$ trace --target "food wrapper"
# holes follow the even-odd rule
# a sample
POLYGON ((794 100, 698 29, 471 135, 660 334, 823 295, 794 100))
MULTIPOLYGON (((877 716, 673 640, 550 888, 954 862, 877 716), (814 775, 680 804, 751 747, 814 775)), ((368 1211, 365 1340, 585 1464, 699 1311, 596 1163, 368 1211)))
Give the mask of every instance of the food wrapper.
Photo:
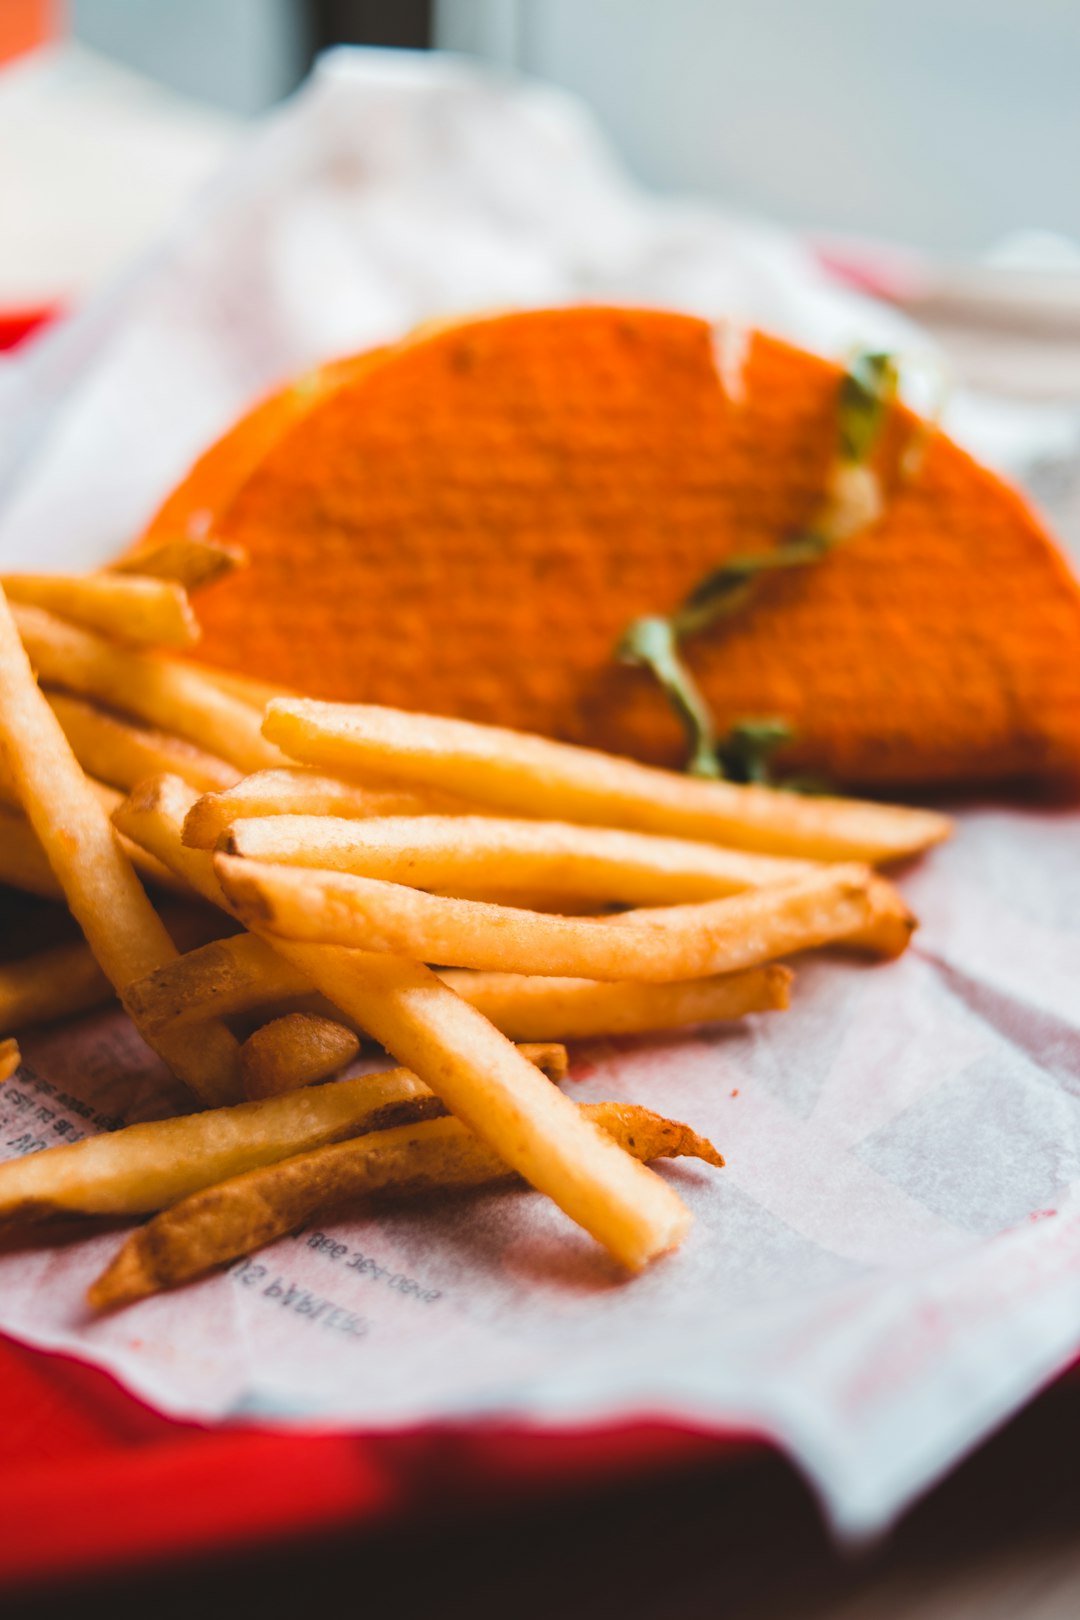
MULTIPOLYGON (((1080 815, 1066 807, 979 803, 959 811, 955 839, 899 878, 923 925, 906 957, 885 965, 823 955, 800 963, 791 1011, 683 1033, 576 1044, 568 1087, 574 1098, 636 1101, 693 1124, 728 1157, 723 1172, 688 1161, 662 1166, 696 1215, 686 1246, 630 1281, 553 1206, 530 1192, 506 1190, 355 1214, 296 1234, 196 1285, 99 1320, 86 1310, 85 1289, 123 1241, 117 1229, 69 1227, 6 1235, 0 1245, 0 1329, 30 1344, 66 1350, 106 1368, 169 1414, 379 1429, 498 1418, 560 1427, 665 1416, 704 1430, 753 1431, 782 1446, 815 1486, 835 1528, 849 1537, 873 1533, 1077 1355, 1080 1333, 1080 815)), ((913 340, 894 315, 833 290, 784 236, 687 204, 650 202, 628 184, 574 104, 553 93, 491 81, 460 65, 335 54, 300 98, 268 125, 153 262, 0 373, 0 561, 6 566, 92 567, 130 538, 186 463, 262 389, 327 356, 398 335, 418 320, 468 310, 596 297, 648 301, 766 325, 822 350, 913 340)), ((117 1010, 24 1037, 24 1068, 0 1090, 0 1158, 28 1152, 180 1107, 175 1085, 117 1010)))

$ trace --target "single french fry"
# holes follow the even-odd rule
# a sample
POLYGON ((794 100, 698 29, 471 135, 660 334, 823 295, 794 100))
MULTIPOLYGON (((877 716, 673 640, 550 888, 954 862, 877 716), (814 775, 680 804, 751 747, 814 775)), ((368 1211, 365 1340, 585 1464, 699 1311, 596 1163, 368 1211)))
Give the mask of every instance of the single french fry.
MULTIPOLYGON (((0 963, 0 1029, 19 1031, 27 1026, 93 1009, 113 999, 114 991, 85 942, 79 941, 35 953, 17 960, 0 963)), ((0 833, 0 851, 4 847, 0 833)))
POLYGON ((475 891, 485 884, 509 890, 545 890, 599 902, 615 901, 647 906, 712 899, 801 878, 820 868, 809 862, 773 858, 700 842, 566 823, 473 816, 417 816, 388 813, 378 819, 359 822, 326 815, 282 815, 235 821, 220 843, 223 851, 259 860, 343 872, 455 895, 462 886, 475 891))
MULTIPOLYGON (((631 1270, 681 1243, 692 1217, 673 1190, 630 1158, 574 1111, 568 1099, 538 1082, 535 1071, 506 1038, 419 962, 273 939, 274 949, 300 970, 331 1003, 426 1081, 456 1115, 631 1270)), ((209 856, 180 845, 180 829, 192 797, 182 782, 163 777, 144 786, 116 815, 125 832, 186 875, 201 872, 202 893, 213 894, 216 882, 209 856)))
POLYGON ((148 546, 110 565, 106 573, 124 575, 133 574, 175 582, 192 593, 226 576, 247 561, 246 555, 241 548, 213 540, 179 537, 148 546))
MULTIPOLYGON (((102 805, 85 776, 36 682, 4 593, 0 587, 0 746, 13 773, 23 808, 98 963, 122 997, 126 986, 176 957, 176 949, 139 882, 102 805)), ((232 1100, 238 1088, 238 1045, 223 1025, 209 1023, 194 1030, 148 1031, 147 1038, 174 1071, 206 1103, 232 1100)))
POLYGON ((280 753, 260 736, 258 714, 247 704, 224 693, 195 666, 150 653, 120 647, 91 630, 67 623, 42 609, 17 603, 12 609, 23 643, 43 682, 98 701, 205 748, 244 772, 282 763, 280 753))
POLYGON ((603 918, 570 918, 433 895, 403 886, 341 873, 291 868, 220 853, 213 858, 218 879, 237 917, 281 949, 283 940, 319 943, 453 966, 607 980, 673 981, 738 971, 790 953, 840 941, 865 927, 871 919, 868 869, 849 865, 824 868, 792 882, 721 899, 603 918))
MULTIPOLYGON (((167 1208, 202 1188, 304 1151, 442 1109, 430 1089, 406 1069, 395 1069, 261 1100, 130 1126, 0 1164, 0 1225, 25 1223, 60 1215, 139 1216, 167 1208)), ((566 1048, 546 1044, 521 1047, 522 1055, 551 1080, 559 1081, 566 1073, 566 1048)))
POLYGON ((358 1055, 360 1042, 356 1034, 335 1020, 312 1013, 294 1012, 275 1019, 253 1032, 241 1046, 241 1071, 244 1093, 249 1099, 274 1096, 323 1081, 338 1073, 358 1055))
POLYGON ((788 968, 775 964, 732 974, 665 984, 646 984, 631 981, 609 982, 447 969, 438 976, 512 1040, 573 1039, 664 1030, 706 1022, 734 1020, 753 1013, 787 1008, 792 974, 788 968))
POLYGON ((21 1054, 17 1041, 12 1038, 0 1039, 0 1084, 4 1083, 16 1073, 21 1063, 21 1054))
MULTIPOLYGON (((243 1254, 262 1248, 317 1216, 371 1194, 412 1196, 500 1185, 517 1179, 504 1161, 457 1120, 448 1118, 407 1125, 305 1154, 196 1193, 131 1236, 88 1292, 88 1303, 96 1310, 110 1309, 197 1278, 243 1254)), ((638 1160, 690 1155, 718 1167, 724 1160, 706 1139, 679 1123, 626 1103, 579 1104, 580 1114, 638 1160)))
POLYGON ((227 789, 241 778, 235 767, 182 738, 126 720, 81 699, 57 692, 45 693, 84 771, 113 787, 129 791, 143 778, 163 772, 175 774, 201 792, 227 789))
POLYGON ((76 577, 28 574, 7 574, 1 578, 9 601, 38 606, 62 618, 133 644, 178 648, 191 647, 199 638, 199 627, 184 588, 176 582, 141 576, 100 573, 76 577))
POLYGON ((295 767, 255 772, 225 791, 207 793, 194 804, 185 821, 183 837, 187 846, 211 850, 238 819, 288 815, 323 816, 355 819, 390 816, 450 815, 475 811, 475 806, 449 795, 384 785, 366 788, 295 767))
POLYGON ((764 853, 821 860, 882 862, 912 855, 949 836, 949 819, 929 812, 844 799, 802 796, 764 788, 690 778, 584 748, 510 730, 372 706, 277 699, 268 706, 264 735, 294 759, 328 772, 378 779, 387 776, 419 786, 449 790, 514 815, 596 824, 701 840, 764 853))

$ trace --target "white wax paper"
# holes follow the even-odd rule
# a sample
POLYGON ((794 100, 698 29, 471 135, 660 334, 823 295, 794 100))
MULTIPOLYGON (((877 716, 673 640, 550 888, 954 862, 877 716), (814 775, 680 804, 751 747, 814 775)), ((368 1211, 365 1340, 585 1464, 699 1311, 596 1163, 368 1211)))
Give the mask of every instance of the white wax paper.
MULTIPOLYGON (((685 1249, 630 1283, 543 1199, 513 1191, 355 1218, 293 1237, 197 1286, 98 1321, 81 1304, 85 1287, 121 1242, 118 1233, 6 1240, 0 1252, 0 1328, 30 1343, 69 1350, 105 1366, 167 1412, 379 1427, 495 1416, 562 1424, 670 1414, 705 1428, 755 1428, 782 1445, 812 1480, 839 1531, 871 1533, 1080 1352, 1080 817, 1068 810, 979 807, 961 813, 956 838, 902 880, 925 925, 904 960, 873 967, 837 957, 801 963, 792 1011, 683 1035, 579 1044, 574 1053, 573 1096, 632 1099, 685 1119, 715 1139, 729 1166, 665 1165, 697 1217, 685 1249)), ((554 94, 494 83, 459 67, 334 56, 305 96, 271 123, 154 263, 0 374, 0 561, 58 567, 97 563, 130 536, 190 458, 264 387, 326 356, 396 335, 421 318, 469 309, 599 296, 650 301, 754 321, 834 353, 854 342, 912 340, 891 314, 832 290, 788 238, 693 206, 651 202, 629 187, 573 104, 554 94)), ((25 1039, 26 1067, 0 1093, 0 1158, 170 1109, 173 1086, 117 1012, 25 1039)))

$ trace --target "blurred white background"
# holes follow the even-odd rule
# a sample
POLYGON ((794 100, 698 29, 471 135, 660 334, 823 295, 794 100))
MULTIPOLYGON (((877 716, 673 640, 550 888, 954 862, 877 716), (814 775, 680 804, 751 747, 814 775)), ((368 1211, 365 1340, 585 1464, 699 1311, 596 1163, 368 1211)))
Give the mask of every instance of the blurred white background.
POLYGON ((1080 237, 1080 192, 1071 173, 1080 145, 1080 4, 1075 0, 739 0, 432 0, 326 4, 316 0, 71 0, 70 23, 77 38, 183 92, 235 113, 250 114, 277 100, 304 75, 313 46, 331 41, 433 44, 480 55, 568 87, 588 100, 638 177, 661 188, 697 191, 803 227, 870 234, 949 254, 981 251, 1006 233, 1032 226, 1080 237))

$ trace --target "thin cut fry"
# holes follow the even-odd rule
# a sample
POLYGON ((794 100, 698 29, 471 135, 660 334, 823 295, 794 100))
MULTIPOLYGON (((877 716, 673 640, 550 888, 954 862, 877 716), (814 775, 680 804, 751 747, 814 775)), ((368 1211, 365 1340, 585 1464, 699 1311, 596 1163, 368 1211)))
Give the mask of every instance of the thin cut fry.
POLYGON ((281 763, 280 753, 260 736, 258 714, 247 704, 225 694, 195 666, 118 646, 92 631, 67 623, 36 607, 18 604, 12 610, 27 652, 43 682, 96 700, 205 748, 242 770, 250 771, 281 763))
POLYGON ((871 919, 868 869, 851 866, 829 867, 792 882, 721 899, 604 919, 562 917, 429 894, 399 885, 338 873, 283 867, 220 853, 213 858, 216 874, 237 916, 255 931, 272 936, 273 946, 294 961, 283 940, 328 944, 453 966, 608 980, 632 979, 667 982, 741 970, 790 953, 840 941, 864 928, 871 919))
POLYGON ((247 561, 246 555, 241 548, 214 540, 178 537, 145 548, 111 565, 107 572, 121 575, 132 574, 173 581, 192 593, 226 576, 247 561))
POLYGON ((574 824, 462 815, 417 817, 386 812, 381 819, 359 822, 326 815, 283 815, 234 821, 221 846, 226 852, 265 861, 338 871, 455 895, 461 884, 476 891, 485 881, 507 890, 548 889, 562 895, 651 906, 718 898, 806 876, 818 869, 813 863, 772 858, 694 841, 574 824))
MULTIPOLYGON (((164 1209, 204 1187, 319 1146, 441 1110, 430 1089, 406 1069, 396 1069, 258 1101, 131 1126, 0 1164, 0 1224, 10 1225, 70 1214, 137 1216, 164 1209)), ((523 1046, 522 1055, 556 1082, 566 1074, 566 1052, 561 1046, 523 1046)))
POLYGON ((842 799, 809 797, 763 788, 689 778, 594 751, 509 730, 373 706, 278 700, 268 706, 264 734, 295 759, 330 772, 396 780, 452 791, 513 814, 612 826, 698 839, 766 853, 823 860, 882 862, 915 854, 949 835, 948 819, 928 812, 842 799))
POLYGON ((176 775, 201 792, 226 789, 239 780, 237 768, 183 739, 162 731, 141 726, 80 699, 50 691, 46 694, 80 763, 89 774, 117 788, 129 791, 142 779, 165 771, 176 775))
MULTIPOLYGON (((113 1308, 195 1279, 241 1255, 256 1250, 343 1203, 373 1194, 411 1196, 497 1185, 516 1179, 506 1163, 455 1119, 447 1118, 401 1127, 321 1149, 248 1174, 194 1195, 129 1237, 114 1260, 88 1291, 88 1302, 96 1311, 113 1308)), ((687 1127, 631 1104, 602 1103, 580 1105, 580 1114, 638 1160, 692 1155, 718 1167, 724 1162, 710 1143, 687 1127)))
POLYGON ((444 970, 438 976, 512 1040, 573 1039, 664 1030, 706 1022, 737 1019, 748 1014, 787 1007, 792 973, 781 965, 772 965, 732 974, 666 984, 646 984, 628 981, 603 983, 590 980, 444 970))
MULTIPOLYGON (((87 781, 36 681, 3 592, 0 588, 0 746, 12 770, 24 810, 66 895, 67 902, 102 968, 122 998, 126 986, 177 956, 174 945, 142 888, 95 793, 87 781)), ((193 1029, 150 1032, 147 1037, 174 1072, 208 1103, 232 1100, 238 1087, 238 1048, 225 1027, 214 1024, 193 1029)))
POLYGON ((361 1044, 355 1033, 332 1019, 309 1013, 294 1012, 275 1019, 254 1032, 241 1046, 241 1071, 244 1093, 250 1099, 275 1096, 323 1081, 338 1073, 357 1056, 361 1044))
MULTIPOLYGON (((575 1111, 568 1099, 539 1083, 534 1070, 499 1032, 419 962, 274 939, 274 947, 305 974, 326 998, 424 1079, 454 1113, 627 1266, 634 1270, 681 1242, 692 1218, 673 1190, 626 1155, 575 1111)), ((181 847, 178 833, 191 799, 182 782, 163 778, 140 789, 139 800, 116 813, 122 828, 184 874, 203 871, 201 892, 212 893, 215 883, 206 854, 181 847)))
POLYGON ((66 619, 133 644, 180 648, 190 647, 199 639, 199 627, 184 588, 175 582, 141 576, 101 573, 78 577, 24 574, 3 576, 2 583, 10 602, 35 605, 66 619))
POLYGON ((0 964, 0 1029, 19 1031, 27 1026, 86 1011, 111 1001, 115 992, 85 943, 78 941, 0 964))
POLYGON ((0 1039, 0 1084, 2 1084, 16 1073, 21 1063, 21 1054, 17 1041, 11 1038, 0 1039))
POLYGON ((321 816, 360 819, 375 817, 464 814, 474 812, 476 807, 451 795, 392 786, 363 787, 296 768, 255 772, 225 791, 207 793, 192 807, 185 822, 183 836, 186 846, 211 850, 238 819, 290 815, 321 816))

